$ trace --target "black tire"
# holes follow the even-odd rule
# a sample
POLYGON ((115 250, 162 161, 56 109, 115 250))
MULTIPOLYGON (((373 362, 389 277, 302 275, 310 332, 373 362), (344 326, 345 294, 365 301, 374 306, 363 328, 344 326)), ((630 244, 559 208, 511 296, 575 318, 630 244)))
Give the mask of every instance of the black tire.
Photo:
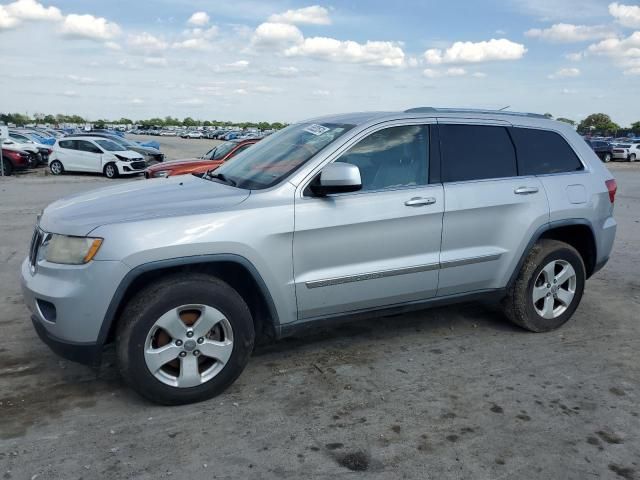
POLYGON ((60 161, 56 160, 53 160, 49 165, 50 172, 54 175, 62 175, 64 172, 64 167, 60 161))
POLYGON ((9 160, 3 158, 4 175, 7 176, 11 176, 13 172, 13 166, 9 160))
POLYGON ((104 166, 103 172, 106 177, 110 179, 114 179, 118 177, 118 171, 117 166, 113 163, 109 163, 104 166))
POLYGON ((516 280, 509 290, 507 296, 503 302, 504 312, 511 322, 525 329, 535 332, 547 332, 558 328, 567 322, 572 316, 579 304, 583 294, 585 282, 585 269, 583 259, 576 249, 566 243, 549 239, 543 239, 536 243, 524 262, 516 280), (548 319, 543 318, 535 309, 533 299, 533 292, 534 284, 542 269, 553 260, 563 260, 571 264, 576 274, 576 284, 574 296, 566 310, 556 318, 548 319))
POLYGON ((123 310, 117 330, 116 347, 119 369, 122 376, 128 385, 142 396, 154 402, 167 405, 178 405, 202 401, 213 397, 221 393, 236 380, 246 366, 254 345, 255 335, 252 317, 248 307, 238 292, 221 280, 204 274, 177 274, 155 282, 142 290, 132 298, 123 310), (194 387, 182 388, 167 385, 156 378, 147 367, 144 355, 145 342, 151 329, 159 317, 178 306, 200 304, 214 307, 224 314, 233 329, 233 344, 231 356, 220 372, 205 383, 194 387))
POLYGON ((630 163, 631 162, 635 162, 636 158, 636 155, 634 154, 630 154, 628 159, 630 163))
POLYGON ((608 163, 610 162, 612 157, 610 153, 605 153, 604 158, 603 156, 603 161, 604 163, 608 163))

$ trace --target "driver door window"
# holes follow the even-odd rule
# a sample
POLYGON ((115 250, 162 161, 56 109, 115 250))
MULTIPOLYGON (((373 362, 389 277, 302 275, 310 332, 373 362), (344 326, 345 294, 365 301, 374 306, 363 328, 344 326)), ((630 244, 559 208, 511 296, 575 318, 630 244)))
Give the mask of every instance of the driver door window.
POLYGON ((336 161, 355 165, 360 169, 362 184, 362 191, 370 191, 421 186, 427 184, 429 141, 428 126, 422 125, 413 125, 387 128, 371 134, 352 147, 336 161))

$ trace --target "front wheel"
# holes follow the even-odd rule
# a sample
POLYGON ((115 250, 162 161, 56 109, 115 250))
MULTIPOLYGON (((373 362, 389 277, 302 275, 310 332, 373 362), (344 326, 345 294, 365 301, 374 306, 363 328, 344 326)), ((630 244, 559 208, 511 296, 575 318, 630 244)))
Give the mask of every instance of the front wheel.
POLYGON ((227 284, 216 278, 201 274, 172 276, 151 285, 136 295, 124 309, 117 332, 116 347, 120 372, 127 383, 141 395, 154 402, 169 405, 185 404, 205 400, 221 393, 240 375, 247 363, 253 348, 255 334, 250 311, 240 295, 227 284))
POLYGON ((585 282, 585 268, 582 258, 575 248, 563 242, 547 239, 543 239, 536 243, 525 261, 517 278, 504 301, 505 313, 512 322, 533 332, 544 332, 557 329, 569 320, 578 306, 583 294, 585 282))
POLYGON ((629 162, 635 162, 636 158, 636 154, 630 154, 628 158, 629 162))
POLYGON ((10 161, 6 160, 8 159, 3 159, 3 172, 5 176, 11 176, 13 171, 13 166, 10 161))
POLYGON ((610 153, 606 153, 603 158, 604 163, 608 163, 610 162, 612 157, 610 153))
POLYGON ((116 165, 112 163, 108 163, 104 168, 104 174, 107 178, 111 179, 115 179, 118 175, 118 171, 116 165))

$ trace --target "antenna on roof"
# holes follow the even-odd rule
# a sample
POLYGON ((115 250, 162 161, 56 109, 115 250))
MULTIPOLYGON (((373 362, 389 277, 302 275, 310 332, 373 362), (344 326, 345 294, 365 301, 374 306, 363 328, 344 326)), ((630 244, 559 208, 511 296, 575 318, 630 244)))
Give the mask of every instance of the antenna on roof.
POLYGON ((504 107, 499 109, 498 111, 502 111, 506 110, 512 106, 508 105, 504 107))

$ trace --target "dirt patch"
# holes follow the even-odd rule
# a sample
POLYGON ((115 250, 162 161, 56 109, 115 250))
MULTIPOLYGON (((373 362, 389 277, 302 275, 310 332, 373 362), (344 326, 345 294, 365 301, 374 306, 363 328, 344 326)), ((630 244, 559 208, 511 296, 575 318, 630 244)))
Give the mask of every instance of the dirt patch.
POLYGON ((597 431, 596 433, 601 439, 607 443, 612 444, 622 444, 624 439, 615 433, 603 431, 597 431))
POLYGON ((369 454, 363 451, 355 451, 336 456, 337 463, 342 466, 352 471, 364 471, 368 470, 370 463, 370 458, 369 454))
POLYGON ((617 465, 613 464, 609 464, 608 468, 617 475, 627 480, 634 480, 636 477, 635 470, 629 467, 621 467, 617 465))
POLYGON ((489 409, 494 413, 502 414, 504 411, 502 407, 498 405, 495 404, 489 409))
POLYGON ((609 390, 609 392, 617 396, 625 396, 625 391, 620 388, 616 387, 611 387, 609 390))

